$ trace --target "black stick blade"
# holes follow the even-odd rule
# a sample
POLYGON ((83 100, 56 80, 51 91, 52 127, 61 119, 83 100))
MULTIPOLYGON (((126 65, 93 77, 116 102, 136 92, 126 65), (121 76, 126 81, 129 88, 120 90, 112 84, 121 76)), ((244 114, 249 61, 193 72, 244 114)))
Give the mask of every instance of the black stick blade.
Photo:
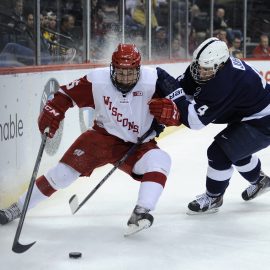
POLYGON ((23 245, 18 242, 14 243, 13 242, 12 250, 13 252, 18 253, 23 253, 32 247, 36 242, 36 241, 32 243, 27 245, 23 245))

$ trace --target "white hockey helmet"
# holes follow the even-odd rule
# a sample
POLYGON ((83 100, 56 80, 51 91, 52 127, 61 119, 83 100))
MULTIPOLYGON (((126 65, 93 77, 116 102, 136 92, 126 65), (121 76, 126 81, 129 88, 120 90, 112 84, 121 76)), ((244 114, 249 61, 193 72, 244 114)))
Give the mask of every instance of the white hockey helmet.
POLYGON ((216 74, 219 68, 228 60, 229 56, 229 51, 227 46, 225 42, 220 40, 217 38, 211 37, 213 38, 209 38, 199 45, 199 47, 195 50, 193 54, 193 58, 192 62, 190 66, 190 71, 192 76, 197 83, 204 83, 209 80, 213 78, 216 74), (202 71, 200 70, 204 70, 204 74, 202 71))

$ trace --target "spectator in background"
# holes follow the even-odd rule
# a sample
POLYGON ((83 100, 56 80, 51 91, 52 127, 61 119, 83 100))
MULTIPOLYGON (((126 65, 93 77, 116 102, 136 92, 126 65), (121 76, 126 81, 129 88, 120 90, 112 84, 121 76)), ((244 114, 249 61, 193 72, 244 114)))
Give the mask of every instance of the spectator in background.
POLYGON ((26 23, 27 25, 30 29, 34 29, 34 17, 33 13, 29 13, 27 17, 26 23))
POLYGON ((209 30, 210 25, 209 20, 209 16, 206 12, 202 12, 199 7, 198 5, 194 5, 190 8, 191 18, 191 26, 196 32, 197 33, 204 33, 205 38, 207 34, 207 33, 209 30))
POLYGON ((185 59, 186 57, 186 51, 182 46, 182 39, 181 35, 177 35, 173 38, 172 43, 172 57, 175 58, 185 59))
POLYGON ((26 27, 25 23, 26 23, 24 18, 23 15, 23 9, 24 5, 22 0, 12 0, 12 8, 13 8, 11 12, 10 11, 2 10, 3 14, 4 14, 3 18, 0 22, 7 26, 7 31, 3 36, 2 32, 0 37, 1 41, 1 47, 4 47, 7 43, 12 42, 17 42, 17 38, 21 39, 20 34, 21 36, 24 32, 26 27))
MULTIPOLYGON (((33 50, 34 52, 36 44, 35 43, 35 39, 34 20, 34 16, 33 12, 30 12, 27 16, 27 20, 26 24, 27 26, 25 35, 27 39, 25 46, 33 50)), ((41 37, 40 41, 41 51, 42 55, 44 56, 49 54, 49 45, 47 41, 46 41, 41 32, 41 37)))
MULTIPOLYGON (((139 24, 145 28, 146 24, 146 12, 145 8, 146 8, 145 0, 137 0, 137 4, 134 9, 132 14, 132 18, 135 22, 139 24)), ((158 22, 155 13, 155 9, 157 5, 157 1, 156 0, 152 0, 151 20, 151 26, 153 29, 157 27, 158 26, 158 22)))
POLYGON ((116 1, 111 1, 101 0, 100 9, 99 7, 98 12, 102 19, 105 29, 109 29, 110 30, 112 29, 111 25, 114 24, 116 28, 120 26, 119 9, 118 2, 116 1))
MULTIPOLYGON (((25 31, 21 33, 20 38, 17 43, 13 42, 8 42, 3 49, 0 54, 0 66, 14 66, 35 65, 35 45, 34 36, 35 38, 34 31, 34 16, 31 11, 27 16, 25 27, 25 31)), ((49 50, 49 46, 48 44, 41 34, 40 44, 41 52, 41 64, 51 64, 52 60, 49 50)))
POLYGON ((56 32, 57 20, 56 14, 51 11, 49 12, 48 12, 46 17, 47 19, 47 24, 46 29, 43 33, 44 38, 50 42, 51 43, 53 43, 57 41, 57 38, 54 32, 56 32))
POLYGON ((232 42, 232 46, 229 49, 230 56, 231 55, 233 56, 235 51, 237 52, 238 56, 241 55, 238 53, 241 53, 242 57, 237 57, 238 58, 243 58, 243 55, 241 47, 242 43, 241 45, 241 39, 237 37, 235 37, 232 42))
POLYGON ((40 24, 41 28, 48 28, 48 23, 49 25, 48 19, 48 15, 46 11, 42 11, 40 15, 40 24))
POLYGON ((227 46, 229 43, 230 45, 236 36, 242 40, 243 35, 241 30, 237 29, 234 29, 230 26, 229 25, 226 18, 225 17, 225 13, 226 15, 225 9, 220 7, 220 8, 217 9, 214 18, 214 30, 222 30, 226 31, 227 35, 227 46))
POLYGON ((101 7, 97 0, 91 0, 91 34, 92 42, 95 42, 99 47, 102 43, 103 37, 105 33, 105 28, 103 22, 103 18, 99 11, 101 8, 101 7))
POLYGON ((59 44, 61 47, 61 53, 64 57, 63 61, 67 63, 71 63, 75 58, 76 62, 81 62, 82 53, 81 48, 81 38, 80 34, 81 34, 75 26, 75 18, 73 15, 67 14, 62 17, 61 21, 60 32, 62 34, 59 38, 59 44))
POLYGON ((163 1, 157 0, 156 2, 157 5, 155 9, 155 13, 157 20, 159 26, 162 26, 167 27, 169 22, 169 6, 168 1, 164 0, 163 1))
POLYGON ((201 43, 206 39, 209 33, 209 26, 210 26, 208 17, 206 12, 201 12, 201 10, 198 5, 195 4, 191 6, 190 10, 191 24, 191 28, 189 36, 189 53, 192 54, 195 49, 201 43))
POLYGON ((267 35, 266 34, 262 34, 260 37, 260 41, 258 45, 258 47, 257 45, 253 51, 253 57, 257 58, 266 59, 270 59, 270 54, 269 39, 267 35))
MULTIPOLYGON (((9 14, 7 14, 7 18, 8 16, 9 18, 6 23, 7 23, 8 26, 12 28, 17 27, 20 22, 25 22, 23 15, 23 9, 24 5, 23 4, 23 0, 14 0, 13 3, 13 7, 14 7, 13 11, 9 14)), ((23 25, 22 23, 21 28, 23 25)))
POLYGON ((73 47, 74 45, 75 40, 74 38, 73 31, 75 24, 75 19, 73 15, 71 15, 67 14, 63 16, 61 20, 60 33, 66 37, 61 36, 60 39, 60 44, 64 45, 68 47, 73 47))
POLYGON ((55 13, 51 11, 50 12, 49 11, 47 15, 48 19, 48 28, 53 31, 56 31, 57 21, 57 17, 55 13))
POLYGON ((14 12, 13 11, 12 15, 16 20, 20 21, 24 21, 23 14, 23 0, 17 0, 15 1, 15 5, 14 12))
POLYGON ((225 20, 225 9, 223 8, 218 8, 216 11, 214 18, 214 30, 220 29, 225 30, 229 29, 228 28, 227 20, 225 20))
POLYGON ((220 40, 225 42, 228 47, 228 45, 229 43, 227 37, 227 32, 225 30, 221 29, 218 29, 214 31, 213 36, 218 38, 220 40))
POLYGON ((154 59, 167 58, 169 57, 168 43, 167 30, 165 27, 157 26, 154 32, 154 33, 152 45, 153 49, 153 57, 154 59))
POLYGON ((243 53, 241 50, 235 50, 231 53, 231 57, 232 55, 233 57, 241 59, 244 58, 243 53))

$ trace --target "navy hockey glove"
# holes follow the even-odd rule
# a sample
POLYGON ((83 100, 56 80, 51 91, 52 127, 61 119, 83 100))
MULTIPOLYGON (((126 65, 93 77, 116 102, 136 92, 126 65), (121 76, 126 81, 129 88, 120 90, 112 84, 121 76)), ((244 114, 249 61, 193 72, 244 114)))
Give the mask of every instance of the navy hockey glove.
POLYGON ((148 102, 149 106, 150 113, 154 115, 158 122, 167 126, 178 126, 181 124, 179 111, 175 103, 169 99, 165 98, 161 98, 159 99, 152 99, 149 103, 148 102))
POLYGON ((52 138, 59 127, 61 121, 64 119, 67 109, 73 106, 71 99, 63 94, 59 93, 56 93, 53 99, 47 102, 44 107, 38 119, 38 123, 39 129, 43 135, 45 129, 49 126, 49 132, 48 137, 52 138))
POLYGON ((176 89, 180 88, 180 85, 178 80, 173 77, 164 70, 158 67, 156 69, 158 78, 156 84, 156 89, 159 96, 160 97, 165 97, 169 95, 175 91, 176 89))

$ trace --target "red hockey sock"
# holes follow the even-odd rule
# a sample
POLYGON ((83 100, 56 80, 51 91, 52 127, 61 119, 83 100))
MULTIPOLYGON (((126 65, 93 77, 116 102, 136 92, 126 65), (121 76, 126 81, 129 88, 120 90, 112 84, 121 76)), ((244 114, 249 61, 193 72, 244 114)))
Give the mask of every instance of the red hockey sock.
POLYGON ((48 197, 52 195, 52 194, 57 191, 53 188, 43 174, 42 176, 41 176, 37 179, 36 180, 36 185, 41 192, 46 196, 48 197))

